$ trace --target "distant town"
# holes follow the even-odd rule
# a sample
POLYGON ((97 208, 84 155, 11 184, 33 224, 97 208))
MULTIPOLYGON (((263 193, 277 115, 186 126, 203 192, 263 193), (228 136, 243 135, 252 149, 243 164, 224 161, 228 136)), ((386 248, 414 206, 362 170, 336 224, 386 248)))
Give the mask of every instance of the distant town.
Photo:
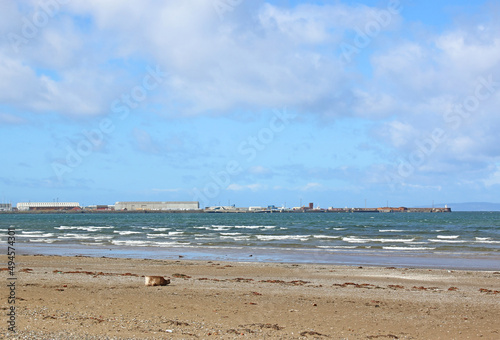
POLYGON ((8 213, 100 213, 121 212, 158 213, 162 212, 167 213, 310 213, 314 212, 319 213, 386 213, 425 212, 429 213, 440 212, 451 212, 451 208, 447 207, 412 208, 400 207, 354 208, 337 208, 333 207, 325 208, 315 207, 314 203, 310 203, 306 206, 302 206, 289 208, 284 206, 280 207, 273 205, 269 205, 266 207, 257 206, 243 207, 236 207, 235 205, 221 206, 213 206, 201 208, 199 202, 195 201, 130 201, 126 202, 117 202, 113 205, 96 205, 82 206, 77 202, 19 202, 15 207, 8 203, 4 203, 0 204, 0 212, 8 213))

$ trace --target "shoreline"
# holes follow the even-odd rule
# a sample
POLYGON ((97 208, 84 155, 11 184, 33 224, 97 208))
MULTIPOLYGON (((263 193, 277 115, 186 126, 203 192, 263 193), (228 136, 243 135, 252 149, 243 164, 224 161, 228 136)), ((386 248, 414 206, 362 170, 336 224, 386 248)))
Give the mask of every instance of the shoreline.
POLYGON ((316 264, 357 266, 373 266, 382 267, 387 266, 421 268, 468 270, 500 270, 500 254, 463 252, 448 253, 408 252, 380 250, 366 250, 362 251, 348 250, 327 250, 288 248, 262 248, 240 247, 215 248, 205 247, 154 247, 103 245, 104 246, 75 244, 46 244, 18 243, 17 249, 20 254, 31 255, 86 256, 97 257, 172 260, 180 258, 205 261, 211 260, 235 262, 263 263, 316 264))
MULTIPOLYGON (((321 264, 312 265, 294 264, 178 260, 170 260, 17 255, 16 315, 17 332, 12 338, 97 339, 121 338, 152 339, 164 338, 173 339, 264 339, 321 339, 325 338, 358 339, 431 338, 435 339, 470 338, 497 339, 500 331, 497 320, 500 310, 500 272, 342 266, 321 264), (171 279, 170 285, 162 287, 144 287, 144 275, 159 275, 171 279)), ((2 299, 1 308, 8 308, 7 299, 2 299)), ((3 326, 0 335, 11 337, 3 326)), ((0 258, 3 267, 8 257, 3 254, 0 258)), ((0 274, 5 280, 7 271, 1 270, 0 274)))
POLYGON ((0 214, 17 214, 21 215, 40 214, 141 214, 145 213, 158 214, 196 214, 200 213, 215 214, 245 214, 278 213, 278 214, 297 213, 374 213, 448 213, 452 212, 451 208, 446 207, 406 208, 398 208, 389 207, 385 208, 338 208, 326 209, 304 208, 295 210, 288 208, 281 210, 251 210, 248 208, 239 208, 224 210, 212 210, 204 209, 182 210, 173 209, 159 210, 140 209, 134 210, 90 210, 86 209, 72 210, 42 210, 0 211, 0 214))

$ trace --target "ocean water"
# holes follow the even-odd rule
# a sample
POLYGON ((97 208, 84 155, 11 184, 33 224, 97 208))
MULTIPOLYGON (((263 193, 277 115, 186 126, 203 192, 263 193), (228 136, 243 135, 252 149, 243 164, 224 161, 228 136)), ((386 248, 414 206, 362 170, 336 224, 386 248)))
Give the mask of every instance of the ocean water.
POLYGON ((339 213, 208 214, 192 213, 173 214, 163 213, 55 214, 0 214, 0 239, 6 244, 8 227, 16 227, 16 248, 28 253, 83 254, 110 256, 120 256, 172 258, 178 255, 194 258, 226 258, 232 260, 246 260, 330 263, 345 263, 350 261, 344 259, 365 259, 352 262, 382 265, 397 264, 392 259, 404 259, 403 263, 418 264, 446 262, 455 263, 455 268, 472 259, 476 268, 478 262, 482 262, 482 267, 494 269, 500 265, 500 212, 453 212, 449 213, 339 213))

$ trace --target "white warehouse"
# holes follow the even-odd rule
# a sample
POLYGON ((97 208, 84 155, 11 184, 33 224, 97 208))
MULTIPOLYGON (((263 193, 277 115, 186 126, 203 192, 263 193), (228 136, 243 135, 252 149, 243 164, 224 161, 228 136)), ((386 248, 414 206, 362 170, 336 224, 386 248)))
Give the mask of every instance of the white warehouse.
POLYGON ((0 211, 12 211, 12 205, 10 203, 6 204, 8 203, 0 203, 0 211))
POLYGON ((19 211, 38 210, 67 210, 78 209, 80 208, 80 204, 76 202, 22 202, 17 204, 17 208, 19 211))
POLYGON ((199 210, 199 202, 195 201, 172 201, 168 202, 115 202, 115 210, 127 210, 131 211, 136 210, 189 210, 199 210))

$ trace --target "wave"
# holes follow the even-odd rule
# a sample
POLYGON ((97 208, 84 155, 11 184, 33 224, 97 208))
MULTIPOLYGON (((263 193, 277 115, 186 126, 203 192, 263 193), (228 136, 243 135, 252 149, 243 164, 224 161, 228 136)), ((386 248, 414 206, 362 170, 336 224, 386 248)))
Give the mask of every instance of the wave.
POLYGON ((438 235, 437 238, 440 239, 456 239, 460 237, 460 235, 438 235))
POLYGON ((162 227, 162 228, 146 227, 142 227, 142 229, 147 229, 155 231, 157 231, 161 232, 171 230, 171 228, 162 227))
POLYGON ((149 241, 131 240, 112 240, 111 243, 115 245, 124 246, 147 246, 152 244, 153 243, 149 241))
POLYGON ((224 231, 229 230, 233 228, 233 226, 221 225, 213 225, 211 226, 207 226, 193 227, 196 229, 202 229, 212 231, 224 231))
POLYGON ((114 227, 112 226, 105 227, 87 226, 59 226, 61 227, 56 227, 53 229, 64 230, 80 230, 92 232, 100 231, 102 229, 114 229, 114 227))
POLYGON ((221 239, 232 239, 236 241, 240 241, 247 240, 251 237, 249 236, 220 236, 221 239))
POLYGON ((490 244, 500 244, 500 241, 488 240, 483 240, 479 241, 478 240, 474 241, 477 243, 490 244))
POLYGON ((342 240, 346 242, 353 243, 365 243, 372 242, 389 243, 393 243, 391 242, 398 243, 408 243, 412 242, 416 239, 415 238, 407 239, 391 239, 373 238, 367 239, 359 238, 355 236, 351 236, 347 237, 343 237, 342 240))
POLYGON ((475 237, 476 241, 487 241, 491 240, 491 237, 475 237))
POLYGON ((433 250, 437 248, 431 247, 406 247, 388 246, 384 246, 381 248, 388 250, 433 250))
POLYGON ((256 235, 257 239, 265 241, 280 240, 285 240, 290 239, 294 240, 307 241, 311 235, 256 235))
POLYGON ((147 238, 158 238, 162 237, 167 238, 171 235, 163 233, 153 234, 148 234, 150 233, 146 234, 147 236, 147 238))
POLYGON ((403 232, 403 230, 393 229, 383 229, 379 230, 379 232, 403 232))
POLYGON ((95 236, 91 236, 87 234, 77 234, 69 233, 62 236, 57 236, 57 239, 93 239, 97 238, 95 236))
POLYGON ((118 233, 120 235, 127 235, 138 234, 142 234, 141 232, 133 231, 115 231, 117 230, 113 231, 113 233, 118 233))
MULTIPOLYGON (((54 234, 52 233, 39 234, 43 232, 33 232, 29 234, 26 234, 16 235, 16 237, 20 237, 27 238, 31 237, 44 238, 49 238, 54 236, 54 234)), ((23 233, 25 233, 24 231, 23 233)), ((27 231, 26 233, 28 233, 27 231)))
POLYGON ((29 242, 35 242, 39 243, 37 242, 44 243, 53 243, 57 240, 53 239, 42 238, 38 239, 30 239, 29 242))
POLYGON ((438 243, 465 243, 468 242, 464 240, 460 240, 444 239, 428 239, 428 241, 438 243))
POLYGON ((323 239, 340 239, 341 237, 342 236, 337 236, 321 235, 313 235, 314 238, 323 239))

